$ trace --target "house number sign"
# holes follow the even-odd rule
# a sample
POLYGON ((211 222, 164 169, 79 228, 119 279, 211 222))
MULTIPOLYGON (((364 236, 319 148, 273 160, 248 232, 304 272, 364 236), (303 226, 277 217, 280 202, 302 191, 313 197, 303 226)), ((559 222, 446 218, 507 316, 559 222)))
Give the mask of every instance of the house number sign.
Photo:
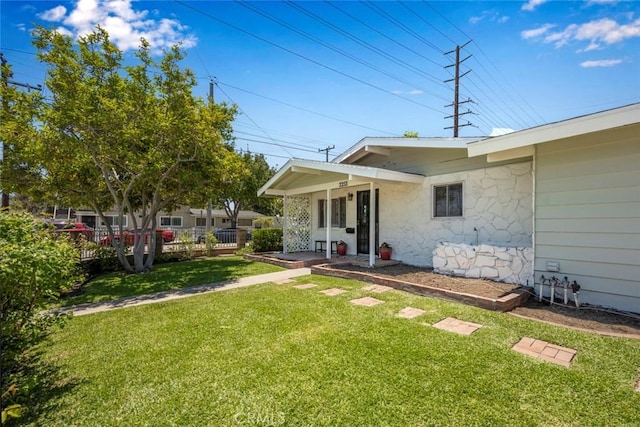
POLYGON ((348 186, 348 181, 343 181, 339 182, 339 188, 343 188, 348 186))

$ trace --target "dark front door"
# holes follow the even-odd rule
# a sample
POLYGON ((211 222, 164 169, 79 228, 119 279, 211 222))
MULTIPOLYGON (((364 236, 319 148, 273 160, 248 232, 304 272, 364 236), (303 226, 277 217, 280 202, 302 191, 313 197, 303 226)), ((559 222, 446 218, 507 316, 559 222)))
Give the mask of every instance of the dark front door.
MULTIPOLYGON (((357 251, 361 254, 369 254, 370 243, 369 234, 370 232, 369 227, 371 203, 370 190, 357 192, 357 251)), ((379 193, 377 188, 376 190, 375 223, 375 243, 376 253, 377 255, 379 222, 378 215, 378 205, 379 193)))

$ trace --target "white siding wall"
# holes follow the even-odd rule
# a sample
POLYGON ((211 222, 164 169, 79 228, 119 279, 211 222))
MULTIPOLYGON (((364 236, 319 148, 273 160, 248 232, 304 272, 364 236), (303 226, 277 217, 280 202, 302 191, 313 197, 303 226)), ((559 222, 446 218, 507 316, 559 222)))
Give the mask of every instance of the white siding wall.
POLYGON ((575 280, 582 286, 581 299, 586 302, 640 312, 640 127, 634 126, 574 139, 538 145, 536 153, 536 246, 535 277, 555 275, 575 280), (559 261, 560 273, 546 272, 546 261, 559 261))
POLYGON ((532 162, 514 164, 446 174, 427 178, 423 185, 397 184, 387 184, 380 186, 380 241, 388 241, 393 247, 393 258, 413 265, 432 266, 432 253, 439 242, 466 243, 471 245, 482 244, 512 247, 532 247, 532 162), (462 182, 464 194, 463 206, 464 214, 463 218, 433 218, 432 185, 462 182))

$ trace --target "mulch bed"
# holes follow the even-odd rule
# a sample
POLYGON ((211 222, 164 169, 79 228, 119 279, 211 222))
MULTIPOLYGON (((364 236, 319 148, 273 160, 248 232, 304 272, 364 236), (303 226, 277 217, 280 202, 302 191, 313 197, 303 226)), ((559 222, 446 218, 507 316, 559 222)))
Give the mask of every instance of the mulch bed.
MULTIPOLYGON (((640 338, 640 315, 634 316, 628 316, 609 312, 589 306, 578 309, 539 302, 532 297, 523 306, 515 308, 512 312, 517 315, 529 318, 592 331, 605 334, 618 334, 633 335, 640 338)), ((348 264, 326 265, 330 268, 366 273, 453 291, 497 299, 520 287, 515 285, 496 282, 484 279, 474 279, 455 277, 435 273, 430 269, 417 267, 400 264, 372 269, 348 264)))

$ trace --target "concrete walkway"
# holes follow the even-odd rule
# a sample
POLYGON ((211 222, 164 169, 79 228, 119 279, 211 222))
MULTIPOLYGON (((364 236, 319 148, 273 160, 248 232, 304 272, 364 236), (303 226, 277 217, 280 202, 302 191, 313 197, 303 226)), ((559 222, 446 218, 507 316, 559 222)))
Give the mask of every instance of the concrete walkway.
POLYGON ((78 316, 124 308, 174 300, 207 293, 239 288, 259 284, 284 280, 312 274, 310 268, 293 269, 236 279, 222 282, 148 294, 122 298, 98 303, 88 303, 60 309, 59 312, 66 313, 73 313, 73 315, 78 316))

